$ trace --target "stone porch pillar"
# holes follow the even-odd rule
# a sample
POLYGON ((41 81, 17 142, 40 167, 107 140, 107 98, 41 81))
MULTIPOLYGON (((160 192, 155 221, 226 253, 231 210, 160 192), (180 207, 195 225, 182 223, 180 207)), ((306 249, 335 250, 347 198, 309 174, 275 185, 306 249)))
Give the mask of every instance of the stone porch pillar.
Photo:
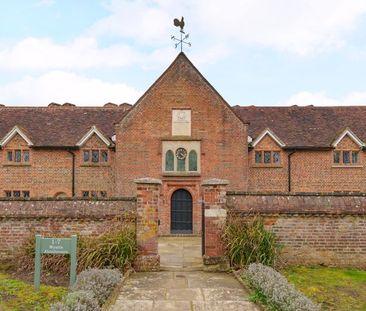
POLYGON ((161 186, 162 182, 158 179, 148 178, 135 179, 137 190, 137 209, 136 230, 136 234, 138 250, 138 255, 134 263, 135 269, 138 271, 158 271, 160 268, 160 257, 158 253, 158 211, 160 200, 161 186))
POLYGON ((205 243, 203 260, 204 262, 204 269, 207 271, 224 271, 229 269, 229 262, 225 254, 225 247, 222 240, 222 230, 226 220, 227 211, 225 207, 226 201, 226 186, 230 183, 226 180, 218 179, 210 179, 203 181, 202 186, 204 206, 204 220, 205 224, 204 228, 205 232, 205 243))

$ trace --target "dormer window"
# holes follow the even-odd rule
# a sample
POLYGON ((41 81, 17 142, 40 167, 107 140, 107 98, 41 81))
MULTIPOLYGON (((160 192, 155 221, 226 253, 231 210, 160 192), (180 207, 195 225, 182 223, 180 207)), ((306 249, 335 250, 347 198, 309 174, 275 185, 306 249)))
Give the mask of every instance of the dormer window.
POLYGON ((343 165, 355 165, 360 164, 360 159, 359 155, 360 151, 358 150, 336 150, 334 151, 333 152, 333 162, 334 164, 343 165))
POLYGON ((255 151, 255 155, 254 158, 255 164, 261 165, 279 165, 281 161, 281 155, 280 151, 265 151, 259 150, 261 151, 255 151))
POLYGON ((12 150, 8 149, 6 152, 6 161, 9 163, 21 164, 22 163, 28 163, 30 160, 30 154, 29 150, 25 150, 19 149, 12 150))
POLYGON ((94 165, 99 164, 104 164, 108 163, 108 150, 91 149, 84 149, 82 153, 83 159, 83 164, 90 164, 94 165))

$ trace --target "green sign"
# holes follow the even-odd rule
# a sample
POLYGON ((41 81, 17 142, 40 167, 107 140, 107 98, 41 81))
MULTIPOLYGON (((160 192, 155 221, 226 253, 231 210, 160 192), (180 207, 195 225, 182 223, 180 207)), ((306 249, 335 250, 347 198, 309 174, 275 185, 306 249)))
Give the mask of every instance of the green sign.
POLYGON ((69 254, 71 263, 70 272, 70 286, 72 286, 76 280, 76 272, 77 260, 76 256, 77 242, 77 236, 72 234, 71 238, 44 238, 40 235, 36 235, 35 263, 34 284, 35 289, 38 290, 40 286, 41 268, 41 254, 69 254))

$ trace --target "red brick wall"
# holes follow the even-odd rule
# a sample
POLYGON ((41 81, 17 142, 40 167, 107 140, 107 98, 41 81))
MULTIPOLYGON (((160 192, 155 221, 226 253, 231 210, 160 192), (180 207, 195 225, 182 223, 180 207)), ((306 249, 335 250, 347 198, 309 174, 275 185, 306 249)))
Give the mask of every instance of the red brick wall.
MULTIPOLYGON (((17 134, 0 152, 0 197, 5 197, 5 190, 25 190, 30 191, 31 198, 48 197, 54 197, 60 193, 65 193, 69 198, 72 194, 72 156, 67 150, 47 150, 30 148, 30 162, 21 164, 7 163, 6 158, 7 150, 22 149, 28 149, 26 142, 17 134)), ((82 149, 73 151, 76 155, 75 186, 75 195, 80 198, 83 190, 89 190, 106 191, 109 197, 114 196, 114 151, 109 149, 109 163, 105 164, 84 166, 83 161, 82 149)), ((106 149, 106 145, 103 143, 94 134, 83 147, 95 149, 106 149)))
MULTIPOLYGON (((291 192, 366 192, 366 185, 364 182, 364 177, 366 173, 366 166, 365 168, 366 158, 364 152, 360 151, 360 165, 337 166, 333 164, 333 150, 318 151, 311 151, 301 150, 294 153, 291 157, 291 192)), ((249 183, 248 190, 255 192, 288 192, 288 152, 281 150, 281 165, 274 167, 268 167, 255 165, 254 160, 254 155, 256 150, 280 150, 279 146, 269 137, 267 135, 254 149, 249 152, 249 183)), ((337 146, 336 150, 360 150, 358 146, 347 136, 337 146)))
POLYGON ((321 264, 333 266, 352 266, 366 268, 366 196, 343 196, 314 194, 310 195, 264 195, 236 194, 230 193, 227 197, 227 207, 230 214, 245 220, 249 219, 253 214, 261 214, 268 228, 274 231, 279 242, 283 245, 282 257, 288 264, 321 264))
POLYGON ((127 224, 135 225, 136 209, 136 203, 134 198, 122 198, 118 200, 98 200, 93 201, 75 200, 26 200, 22 201, 4 200, 0 200, 0 256, 7 255, 14 253, 27 237, 31 234, 41 234, 45 236, 55 235, 62 236, 68 236, 72 234, 91 236, 98 235, 113 228, 127 224))
MULTIPOLYGON (((230 189, 247 189, 247 128, 215 92, 211 89, 207 83, 193 68, 181 55, 170 69, 166 72, 122 121, 116 128, 116 195, 131 195, 135 194, 134 178, 145 177, 147 176, 162 179, 162 138, 171 138, 172 118, 172 108, 187 108, 192 110, 192 138, 201 140, 201 179, 216 177, 230 179, 230 189)), ((169 177, 164 177, 164 182, 168 182, 169 177)), ((179 178, 184 181, 184 176, 179 178)))
POLYGON ((270 137, 267 134, 249 153, 248 157, 249 177, 248 185, 249 191, 266 191, 270 192, 277 191, 287 191, 288 185, 288 176, 287 169, 288 161, 286 152, 282 151, 281 147, 270 137), (255 163, 255 151, 280 151, 280 163, 277 165, 261 165, 255 163))

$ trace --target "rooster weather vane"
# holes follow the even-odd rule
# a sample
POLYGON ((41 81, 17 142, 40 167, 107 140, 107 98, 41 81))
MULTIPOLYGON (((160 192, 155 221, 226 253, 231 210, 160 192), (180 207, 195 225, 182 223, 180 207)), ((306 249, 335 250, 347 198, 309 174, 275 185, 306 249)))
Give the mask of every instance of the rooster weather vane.
POLYGON ((182 53, 183 49, 183 44, 185 44, 191 47, 191 43, 185 40, 189 38, 189 34, 185 34, 184 30, 183 30, 185 25, 184 18, 183 16, 180 20, 176 18, 174 20, 174 26, 179 27, 180 27, 180 39, 176 38, 175 36, 171 36, 171 38, 172 40, 178 42, 174 44, 176 49, 180 44, 180 49, 182 53))

